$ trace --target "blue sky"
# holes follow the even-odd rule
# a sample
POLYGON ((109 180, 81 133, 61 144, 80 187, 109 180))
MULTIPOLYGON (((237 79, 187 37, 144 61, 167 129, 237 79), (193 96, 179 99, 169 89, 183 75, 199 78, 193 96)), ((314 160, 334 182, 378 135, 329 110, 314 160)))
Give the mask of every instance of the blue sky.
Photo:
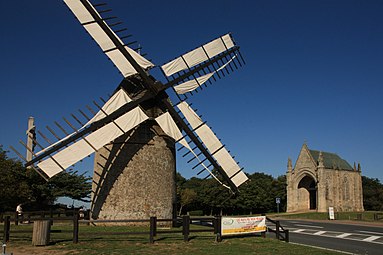
MULTIPOLYGON (((247 63, 245 67, 211 85, 201 93, 196 94, 189 100, 222 140, 247 172, 263 172, 276 176, 285 174, 288 156, 295 162, 304 140, 313 149, 337 153, 351 164, 355 161, 361 163, 363 175, 383 180, 382 164, 383 152, 383 48, 383 1, 328 0, 308 1, 225 1, 158 1, 148 0, 143 3, 136 1, 107 0, 109 7, 113 9, 113 15, 118 16, 155 64, 159 65, 222 34, 232 32, 247 63)), ((37 128, 47 134, 46 126, 54 127, 54 120, 63 123, 62 117, 68 117, 79 108, 83 109, 101 96, 106 98, 116 87, 123 78, 81 26, 61 0, 50 0, 26 1, 0 1, 1 20, 0 99, 2 104, 0 142, 7 149, 11 144, 18 147, 18 140, 25 138, 28 116, 35 116, 37 128)), ((178 158, 178 170, 186 177, 196 176, 184 159, 178 158)), ((83 164, 78 164, 77 169, 91 173, 92 163, 90 158, 83 164)))

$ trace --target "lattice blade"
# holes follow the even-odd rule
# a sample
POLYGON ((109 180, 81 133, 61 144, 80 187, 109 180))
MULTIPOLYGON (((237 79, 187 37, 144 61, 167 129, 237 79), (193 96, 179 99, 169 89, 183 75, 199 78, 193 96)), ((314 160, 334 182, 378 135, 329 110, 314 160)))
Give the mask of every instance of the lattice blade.
POLYGON ((124 114, 113 122, 109 123, 76 142, 36 165, 50 177, 55 175, 60 172, 101 148, 105 145, 111 142, 120 136, 129 131, 149 118, 138 106, 132 110, 124 114))
POLYGON ((186 70, 194 66, 210 59, 234 47, 235 44, 229 33, 225 35, 220 37, 179 57, 161 66, 161 67, 164 72, 166 76, 170 76, 181 71, 186 70))
POLYGON ((84 27, 108 57, 120 71, 124 77, 127 77, 141 72, 140 68, 147 69, 154 66, 152 63, 130 48, 126 46, 123 42, 102 18, 97 11, 88 0, 64 0, 64 1, 84 27))
POLYGON ((232 157, 212 131, 199 117, 188 104, 184 101, 177 105, 178 109, 180 110, 203 143, 219 164, 236 187, 240 186, 243 183, 248 179, 246 175, 234 160, 232 157))
POLYGON ((173 87, 178 94, 185 94, 189 92, 191 92, 195 90, 205 83, 215 74, 220 71, 232 62, 236 56, 234 56, 234 57, 215 71, 201 76, 183 83, 173 87))

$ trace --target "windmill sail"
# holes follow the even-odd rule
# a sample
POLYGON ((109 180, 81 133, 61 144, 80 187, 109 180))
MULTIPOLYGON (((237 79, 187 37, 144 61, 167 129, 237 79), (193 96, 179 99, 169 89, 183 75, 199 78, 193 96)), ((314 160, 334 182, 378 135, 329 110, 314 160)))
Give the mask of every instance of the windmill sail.
MULTIPOLYGON (((98 150, 107 144, 145 121, 148 117, 141 109, 140 107, 137 107, 132 110, 124 114, 115 120, 107 124, 77 141, 66 148, 60 151, 37 164, 38 167, 50 177, 51 177, 62 171, 98 150)), ((123 90, 119 90, 110 100, 108 100, 102 108, 86 125, 106 117, 117 110, 123 105, 129 102, 130 99, 123 90)), ((68 139, 71 136, 68 136, 57 143, 61 143, 68 139)))
POLYGON ((222 185, 225 187, 230 189, 230 187, 222 183, 203 162, 199 157, 193 150, 189 145, 185 138, 183 137, 181 132, 178 128, 176 124, 171 116, 168 112, 166 112, 155 119, 165 133, 186 148, 193 154, 194 158, 196 158, 204 168, 204 170, 208 171, 210 176, 211 176, 215 179, 222 185))
POLYGON ((106 117, 111 114, 124 105, 132 101, 126 93, 121 89, 115 93, 90 120, 79 129, 75 132, 70 134, 40 151, 36 153, 36 155, 40 155, 49 149, 61 143, 62 143, 73 136, 80 131, 84 130, 87 127, 93 123, 102 119, 106 117))
POLYGON ((62 171, 108 144, 124 134, 137 127, 149 118, 140 107, 154 104, 166 113, 154 118, 167 135, 173 138, 189 150, 199 162, 198 166, 202 166, 215 178, 224 185, 211 171, 216 170, 221 174, 225 183, 229 185, 231 189, 235 190, 248 179, 238 165, 211 130, 195 113, 185 101, 179 103, 178 107, 189 124, 181 116, 170 100, 166 90, 171 87, 179 94, 191 93, 199 87, 217 76, 224 75, 223 69, 229 74, 228 67, 233 70, 231 63, 237 68, 236 61, 241 67, 244 61, 230 33, 226 34, 183 55, 165 64, 161 68, 168 82, 164 84, 150 76, 146 70, 154 66, 151 62, 126 45, 116 33, 120 32, 111 29, 115 24, 108 24, 95 7, 87 0, 63 0, 87 31, 124 76, 121 87, 126 83, 132 85, 132 100, 122 89, 117 92, 101 107, 96 106, 101 110, 90 119, 86 117, 87 123, 83 124, 74 117, 81 127, 77 129, 65 120, 76 131, 70 134, 57 124, 62 131, 67 135, 62 139, 53 133, 59 141, 53 144, 48 140, 49 146, 36 153, 32 159, 25 160, 28 167, 37 164, 38 170, 42 170, 47 176, 51 177, 62 171), (208 167, 204 163, 205 159, 209 162, 208 167), (195 148, 191 148, 190 143, 195 144, 195 148))
POLYGON ((175 91, 179 94, 183 94, 194 91, 196 89, 209 80, 213 75, 219 71, 220 71, 232 62, 236 56, 233 56, 230 60, 215 71, 201 76, 195 79, 190 80, 181 84, 174 86, 175 91))
POLYGON ((178 128, 176 124, 171 116, 168 112, 165 112, 165 113, 159 116, 155 119, 158 124, 159 124, 161 128, 168 136, 172 137, 175 141, 179 141, 179 143, 190 150, 192 150, 187 142, 183 137, 181 132, 178 128))
POLYGON ((240 186, 243 183, 248 179, 242 170, 212 131, 199 117, 185 101, 182 101, 177 107, 182 113, 188 121, 203 143, 219 164, 236 187, 240 186))
POLYGON ((97 11, 90 3, 88 0, 64 0, 64 1, 87 31, 97 43, 108 57, 120 71, 125 78, 140 72, 135 65, 136 62, 141 68, 146 69, 154 66, 152 63, 127 46, 125 46, 123 42, 104 20, 97 11))
POLYGON ((235 45, 229 33, 225 35, 220 37, 185 54, 161 66, 161 67, 164 72, 166 76, 170 76, 176 73, 181 71, 186 70, 192 67, 210 59, 225 51, 234 47, 235 45))

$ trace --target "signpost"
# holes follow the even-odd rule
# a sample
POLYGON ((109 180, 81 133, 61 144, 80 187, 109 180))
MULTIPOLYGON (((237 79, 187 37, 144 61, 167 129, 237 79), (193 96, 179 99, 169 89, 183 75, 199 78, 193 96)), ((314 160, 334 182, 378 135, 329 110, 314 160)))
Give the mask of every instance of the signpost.
POLYGON ((334 209, 334 207, 329 207, 329 219, 331 220, 335 220, 334 209))
POLYGON ((277 209, 277 213, 279 213, 279 207, 280 201, 281 201, 279 197, 276 198, 277 209))

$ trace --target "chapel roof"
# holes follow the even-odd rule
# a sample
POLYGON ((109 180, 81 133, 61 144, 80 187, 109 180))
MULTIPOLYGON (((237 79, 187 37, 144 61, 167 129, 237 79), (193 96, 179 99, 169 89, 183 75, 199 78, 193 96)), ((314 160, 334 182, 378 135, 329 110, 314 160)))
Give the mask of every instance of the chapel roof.
MULTIPOLYGON (((323 157, 323 161, 325 168, 332 169, 349 170, 353 170, 353 167, 345 160, 341 158, 341 157, 334 153, 324 152, 322 152, 323 157)), ((313 158, 316 162, 318 162, 320 151, 313 150, 309 150, 310 153, 313 158)))

